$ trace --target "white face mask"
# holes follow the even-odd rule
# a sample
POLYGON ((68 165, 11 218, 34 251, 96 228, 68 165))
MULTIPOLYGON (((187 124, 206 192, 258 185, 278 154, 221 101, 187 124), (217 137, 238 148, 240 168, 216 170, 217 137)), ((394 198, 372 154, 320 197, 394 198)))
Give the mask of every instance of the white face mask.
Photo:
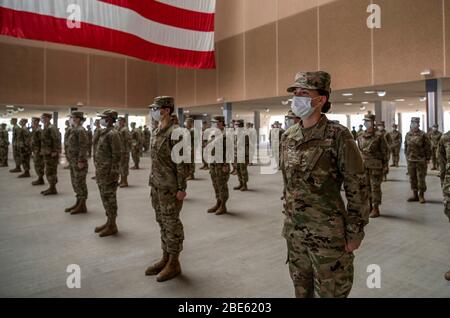
POLYGON ((108 123, 107 125, 106 119, 102 118, 100 121, 100 125, 103 127, 107 127, 108 123))
POLYGON ((413 129, 418 129, 419 128, 419 124, 415 123, 411 123, 410 128, 413 129))
POLYGON ((384 130, 384 127, 382 126, 378 126, 378 130, 384 130))
POLYGON ((211 128, 217 129, 218 127, 217 126, 217 122, 212 122, 211 124, 211 128))
POLYGON ((75 119, 71 118, 69 120, 69 126, 74 126, 74 120, 75 119))
POLYGON ((364 126, 367 128, 365 129, 372 128, 373 127, 373 123, 369 121, 366 121, 364 124, 364 126))
POLYGON ((158 122, 161 120, 161 114, 159 109, 155 109, 157 110, 152 110, 151 113, 151 115, 153 119, 154 120, 158 122))
POLYGON ((295 115, 299 117, 304 119, 309 117, 314 111, 314 109, 311 104, 312 99, 310 97, 298 96, 294 96, 292 101, 291 108, 291 109, 295 115))

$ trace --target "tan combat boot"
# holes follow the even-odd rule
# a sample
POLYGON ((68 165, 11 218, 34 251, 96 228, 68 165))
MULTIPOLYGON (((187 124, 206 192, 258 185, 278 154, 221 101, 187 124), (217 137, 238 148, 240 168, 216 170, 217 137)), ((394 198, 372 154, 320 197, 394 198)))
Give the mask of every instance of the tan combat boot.
POLYGON ((163 255, 161 260, 150 266, 146 269, 145 274, 146 276, 150 276, 159 274, 164 268, 168 262, 169 260, 169 254, 165 251, 163 251, 163 255))
POLYGON ((75 208, 71 210, 71 214, 73 215, 78 214, 87 213, 86 200, 87 199, 80 199, 79 203, 75 208))
POLYGON ((221 215, 227 213, 226 204, 226 203, 221 201, 220 207, 219 208, 216 212, 215 214, 217 215, 221 215))
POLYGON ((248 191, 247 184, 248 183, 243 183, 242 188, 241 186, 240 191, 248 191))
POLYGON ((372 218, 376 218, 380 216, 380 213, 378 205, 374 205, 373 209, 372 209, 370 214, 369 217, 372 218))
POLYGON ((123 176, 121 179, 121 181, 119 185, 119 187, 124 188, 124 187, 128 187, 127 176, 123 176))
POLYGON ((76 199, 76 203, 73 205, 69 207, 64 210, 66 213, 70 212, 77 207, 80 201, 79 199, 76 199))
POLYGON ((446 272, 444 277, 445 277, 446 280, 450 281, 450 270, 446 272))
POLYGON ((169 256, 169 260, 165 266, 159 274, 158 273, 157 280, 159 282, 163 282, 171 279, 181 274, 181 266, 179 262, 179 254, 170 254, 169 256))
POLYGON ((33 181, 31 184, 34 186, 39 185, 43 185, 45 184, 44 180, 42 176, 39 176, 37 180, 33 181))
POLYGON ((422 191, 420 191, 419 196, 419 202, 422 204, 426 203, 426 201, 424 197, 424 192, 422 191))
POLYGON ((30 170, 25 170, 22 174, 18 175, 18 178, 26 178, 31 177, 29 171, 30 170))
POLYGON ((110 221, 110 220, 108 217, 106 223, 100 226, 96 227, 94 231, 96 232, 94 233, 99 233, 108 226, 108 225, 110 221))
POLYGON ((118 231, 117 225, 116 222, 116 217, 109 217, 109 222, 105 228, 100 232, 99 236, 102 237, 113 235, 117 233, 118 231))
POLYGON ((239 181, 239 185, 235 187, 233 187, 233 190, 240 190, 242 188, 243 184, 240 182, 239 181))
POLYGON ((57 194, 57 190, 56 189, 55 184, 50 184, 50 187, 46 190, 41 192, 41 194, 45 196, 48 195, 52 195, 57 194))
POLYGON ((413 196, 407 199, 407 202, 415 202, 419 201, 418 192, 419 191, 413 191, 413 196))
POLYGON ((221 202, 222 201, 218 200, 216 201, 216 205, 215 205, 206 211, 209 213, 215 213, 219 208, 221 204, 221 202))

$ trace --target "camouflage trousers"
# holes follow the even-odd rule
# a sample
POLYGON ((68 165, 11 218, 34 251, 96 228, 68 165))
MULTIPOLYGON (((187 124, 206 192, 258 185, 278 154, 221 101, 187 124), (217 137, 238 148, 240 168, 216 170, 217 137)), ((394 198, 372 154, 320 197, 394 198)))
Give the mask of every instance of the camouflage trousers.
POLYGON ((392 162, 394 165, 398 165, 400 158, 400 147, 394 147, 396 148, 391 148, 391 152, 392 162))
POLYGON ((140 151, 137 149, 132 149, 131 153, 133 161, 135 165, 135 166, 139 165, 140 159, 140 151))
POLYGON ((9 151, 8 146, 3 146, 1 147, 0 148, 0 165, 4 164, 5 166, 8 162, 8 153, 9 151))
POLYGON ((244 163, 237 163, 236 166, 237 174, 240 185, 248 182, 248 164, 244 163))
POLYGON ((370 201, 372 205, 380 205, 382 201, 381 182, 382 184, 383 170, 371 169, 366 168, 365 171, 366 181, 367 185, 370 190, 369 195, 370 201))
POLYGON ((340 248, 311 247, 306 245, 303 236, 292 226, 292 231, 283 235, 286 239, 288 252, 287 261, 291 278, 293 282, 296 298, 310 298, 314 297, 327 298, 344 298, 348 296, 351 290, 353 283, 354 270, 353 265, 354 255, 345 251, 344 245, 340 248))
POLYGON ((229 167, 227 172, 223 172, 223 164, 212 163, 209 167, 211 178, 215 193, 216 200, 220 200, 225 203, 229 197, 228 182, 230 175, 229 167))
POLYGON ((75 193, 77 199, 82 199, 86 200, 88 197, 88 191, 86 182, 86 178, 88 170, 87 162, 86 165, 83 169, 79 169, 77 162, 70 162, 70 174, 72 186, 75 193))
POLYGON ((57 167, 59 160, 58 156, 53 157, 50 155, 44 155, 45 174, 48 182, 50 184, 56 184, 57 182, 57 167))
POLYGON ((151 203, 155 212, 156 220, 160 227, 161 244, 161 248, 169 254, 176 254, 181 252, 183 248, 184 234, 183 225, 180 219, 180 213, 184 202, 176 199, 177 190, 158 189, 152 186, 151 191, 151 203))
POLYGON ((25 171, 29 171, 30 169, 31 154, 30 152, 21 150, 20 153, 20 162, 22 166, 25 171))
MULTIPOLYGON (((108 217, 116 217, 118 208, 117 203, 117 199, 116 195, 118 186, 118 182, 116 181, 108 184, 100 183, 102 182, 98 183, 98 186, 103 206, 108 217)), ((99 180, 96 181, 99 182, 99 180)))
POLYGON ((127 151, 127 153, 123 153, 121 154, 120 167, 120 173, 121 177, 124 177, 129 175, 129 163, 130 155, 127 151))
POLYGON ((433 168, 437 168, 438 166, 437 152, 438 147, 436 146, 437 147, 432 147, 431 150, 431 156, 433 167, 433 168))
POLYGON ((92 156, 92 144, 89 144, 88 147, 88 158, 91 158, 92 156))
POLYGON ((187 175, 190 176, 194 176, 195 170, 195 163, 189 163, 187 164, 186 165, 187 175))
POLYGON ((38 177, 43 177, 44 173, 44 157, 41 155, 33 154, 33 158, 34 168, 36 173, 38 177))
POLYGON ((426 182, 427 168, 427 163, 424 161, 412 162, 414 161, 408 161, 407 165, 411 188, 413 191, 417 191, 424 192, 427 190, 426 182))
POLYGON ((17 146, 13 145, 12 147, 13 153, 13 158, 17 167, 19 167, 21 163, 20 156, 20 152, 17 146))

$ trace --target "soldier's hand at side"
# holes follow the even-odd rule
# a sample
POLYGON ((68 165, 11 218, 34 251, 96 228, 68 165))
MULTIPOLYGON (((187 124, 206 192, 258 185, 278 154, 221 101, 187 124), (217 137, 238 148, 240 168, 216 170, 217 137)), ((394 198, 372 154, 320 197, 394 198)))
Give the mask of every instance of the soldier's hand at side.
POLYGON ((183 201, 186 196, 187 195, 185 191, 178 191, 176 195, 177 200, 182 201, 183 201))
POLYGON ((360 247, 361 241, 356 241, 351 242, 347 242, 345 246, 345 250, 349 253, 352 252, 360 247))
POLYGON ((84 162, 78 162, 78 164, 77 164, 79 169, 84 169, 86 167, 86 163, 84 162))
POLYGON ((226 166, 223 166, 223 172, 226 173, 230 170, 229 169, 228 165, 224 165, 226 166))

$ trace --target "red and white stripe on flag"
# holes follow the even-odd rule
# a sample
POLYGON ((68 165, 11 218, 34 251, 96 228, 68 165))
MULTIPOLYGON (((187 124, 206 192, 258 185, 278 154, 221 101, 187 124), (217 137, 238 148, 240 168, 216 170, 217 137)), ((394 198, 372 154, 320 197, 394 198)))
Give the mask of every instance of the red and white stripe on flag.
POLYGON ((0 34, 22 38, 60 43, 97 49, 118 53, 157 63, 161 63, 179 67, 196 68, 215 68, 214 43, 214 26, 215 0, 18 0, 0 0, 0 34))

